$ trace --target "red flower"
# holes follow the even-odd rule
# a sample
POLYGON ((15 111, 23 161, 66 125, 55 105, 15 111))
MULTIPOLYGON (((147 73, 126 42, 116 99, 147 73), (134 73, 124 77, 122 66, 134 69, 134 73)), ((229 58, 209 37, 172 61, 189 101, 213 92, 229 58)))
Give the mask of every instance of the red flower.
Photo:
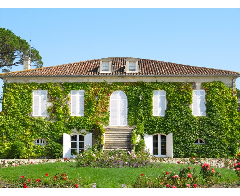
POLYGON ((174 184, 172 187, 173 188, 177 188, 174 184))
POLYGON ((197 184, 192 185, 196 188, 197 188, 197 184))
POLYGON ((194 159, 193 156, 192 159, 194 159))
POLYGON ((166 172, 166 174, 169 174, 169 172, 166 172))
POLYGON ((171 177, 175 179, 175 176, 173 176, 171 177))
POLYGON ((144 176, 143 172, 141 175, 142 176, 144 176))
POLYGON ((180 164, 180 161, 176 162, 179 164, 180 164))
POLYGON ((212 173, 215 173, 215 171, 213 167, 212 169, 212 173))
POLYGON ((188 169, 191 169, 191 167, 188 167, 188 169))
POLYGON ((30 182, 30 179, 28 179, 28 182, 30 182))
POLYGON ((21 178, 24 178, 24 176, 21 176, 21 178))
POLYGON ((67 158, 64 158, 64 160, 67 160, 67 158))
POLYGON ((66 180, 66 177, 62 178, 65 180, 66 180))
POLYGON ((166 187, 169 187, 171 185, 167 184, 166 187))
POLYGON ((40 179, 36 179, 35 182, 41 182, 41 180, 40 179))
POLYGON ((27 188, 27 187, 26 183, 23 183, 23 188, 27 188))
POLYGON ((191 178, 193 176, 190 174, 188 174, 188 177, 191 178))
POLYGON ((240 162, 239 161, 238 166, 240 166, 240 162))
POLYGON ((75 184, 75 187, 78 188, 78 186, 79 185, 75 184))
POLYGON ((25 184, 27 183, 23 183, 23 186, 27 185, 25 184))
POLYGON ((47 174, 46 172, 45 176, 49 176, 48 172, 47 174))

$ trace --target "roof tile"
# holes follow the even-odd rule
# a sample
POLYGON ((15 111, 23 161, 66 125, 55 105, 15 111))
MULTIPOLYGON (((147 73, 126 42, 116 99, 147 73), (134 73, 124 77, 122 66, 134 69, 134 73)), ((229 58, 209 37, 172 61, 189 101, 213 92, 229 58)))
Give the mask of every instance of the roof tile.
POLYGON ((152 76, 150 75, 159 76, 213 76, 211 75, 220 76, 239 76, 240 74, 237 72, 210 68, 185 65, 168 62, 159 61, 155 60, 143 59, 139 59, 138 62, 140 73, 125 73, 124 71, 127 57, 112 57, 112 62, 114 66, 114 69, 112 73, 100 73, 99 70, 100 63, 100 59, 97 59, 79 62, 66 64, 55 66, 49 67, 45 67, 34 69, 4 73, 0 74, 1 77, 7 76, 11 77, 18 76, 27 76, 25 77, 34 76, 82 76, 87 75, 91 76, 114 75, 131 75, 152 76))

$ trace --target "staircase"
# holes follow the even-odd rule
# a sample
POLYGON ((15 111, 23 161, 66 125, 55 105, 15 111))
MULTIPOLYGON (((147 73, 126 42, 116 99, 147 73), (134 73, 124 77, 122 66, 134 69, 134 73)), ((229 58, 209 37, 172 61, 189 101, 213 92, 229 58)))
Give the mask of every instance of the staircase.
POLYGON ((109 127, 104 129, 106 130, 105 134, 105 141, 104 150, 108 150, 117 149, 117 148, 122 149, 127 151, 131 151, 131 144, 132 130, 134 129, 127 127, 109 127))

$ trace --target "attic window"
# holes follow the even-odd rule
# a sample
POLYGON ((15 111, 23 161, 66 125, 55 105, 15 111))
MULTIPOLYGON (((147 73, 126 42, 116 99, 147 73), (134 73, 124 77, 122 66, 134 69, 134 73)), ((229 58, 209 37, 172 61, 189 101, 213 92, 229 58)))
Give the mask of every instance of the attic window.
POLYGON ((100 65, 99 69, 100 73, 111 73, 112 60, 109 58, 105 58, 100 60, 100 65))
POLYGON ((136 63, 132 61, 130 61, 129 64, 129 71, 135 71, 136 69, 135 65, 136 63))
POLYGON ((139 71, 138 59, 134 58, 127 58, 126 61, 125 72, 128 73, 138 73, 139 71))
POLYGON ((102 65, 102 70, 105 71, 109 71, 109 62, 103 62, 102 65))

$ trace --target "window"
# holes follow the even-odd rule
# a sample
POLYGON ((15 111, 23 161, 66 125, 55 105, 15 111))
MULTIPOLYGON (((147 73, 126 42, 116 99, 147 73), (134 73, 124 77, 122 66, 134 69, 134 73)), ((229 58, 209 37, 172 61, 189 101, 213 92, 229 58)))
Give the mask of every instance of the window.
POLYGON ((153 135, 153 155, 156 156, 166 156, 166 147, 167 149, 166 142, 166 136, 161 134, 156 134, 158 135, 153 135))
POLYGON ((46 140, 42 138, 37 138, 36 140, 35 138, 34 144, 37 145, 46 145, 46 140))
POLYGON ((199 145, 205 144, 204 140, 199 138, 195 140, 194 144, 199 145))
POLYGON ((47 114, 47 90, 34 90, 33 93, 33 116, 46 116, 47 114))
POLYGON ((128 58, 126 58, 125 72, 128 73, 138 73, 140 70, 138 63, 138 60, 140 59, 130 57, 128 58))
POLYGON ((71 93, 71 116, 84 116, 84 90, 72 90, 71 93))
POLYGON ((166 92, 163 90, 154 90, 153 93, 153 116, 165 116, 166 104, 166 92))
POLYGON ((129 71, 135 71, 136 70, 135 66, 135 62, 130 61, 129 64, 129 71))
POLYGON ((109 71, 109 62, 102 62, 102 70, 105 71, 109 71))
POLYGON ((71 155, 75 155, 80 154, 78 153, 84 150, 84 135, 72 135, 71 138, 71 155))
POLYGON ((193 90, 193 97, 192 110, 192 114, 195 116, 206 116, 206 112, 205 99, 205 90, 193 90))

